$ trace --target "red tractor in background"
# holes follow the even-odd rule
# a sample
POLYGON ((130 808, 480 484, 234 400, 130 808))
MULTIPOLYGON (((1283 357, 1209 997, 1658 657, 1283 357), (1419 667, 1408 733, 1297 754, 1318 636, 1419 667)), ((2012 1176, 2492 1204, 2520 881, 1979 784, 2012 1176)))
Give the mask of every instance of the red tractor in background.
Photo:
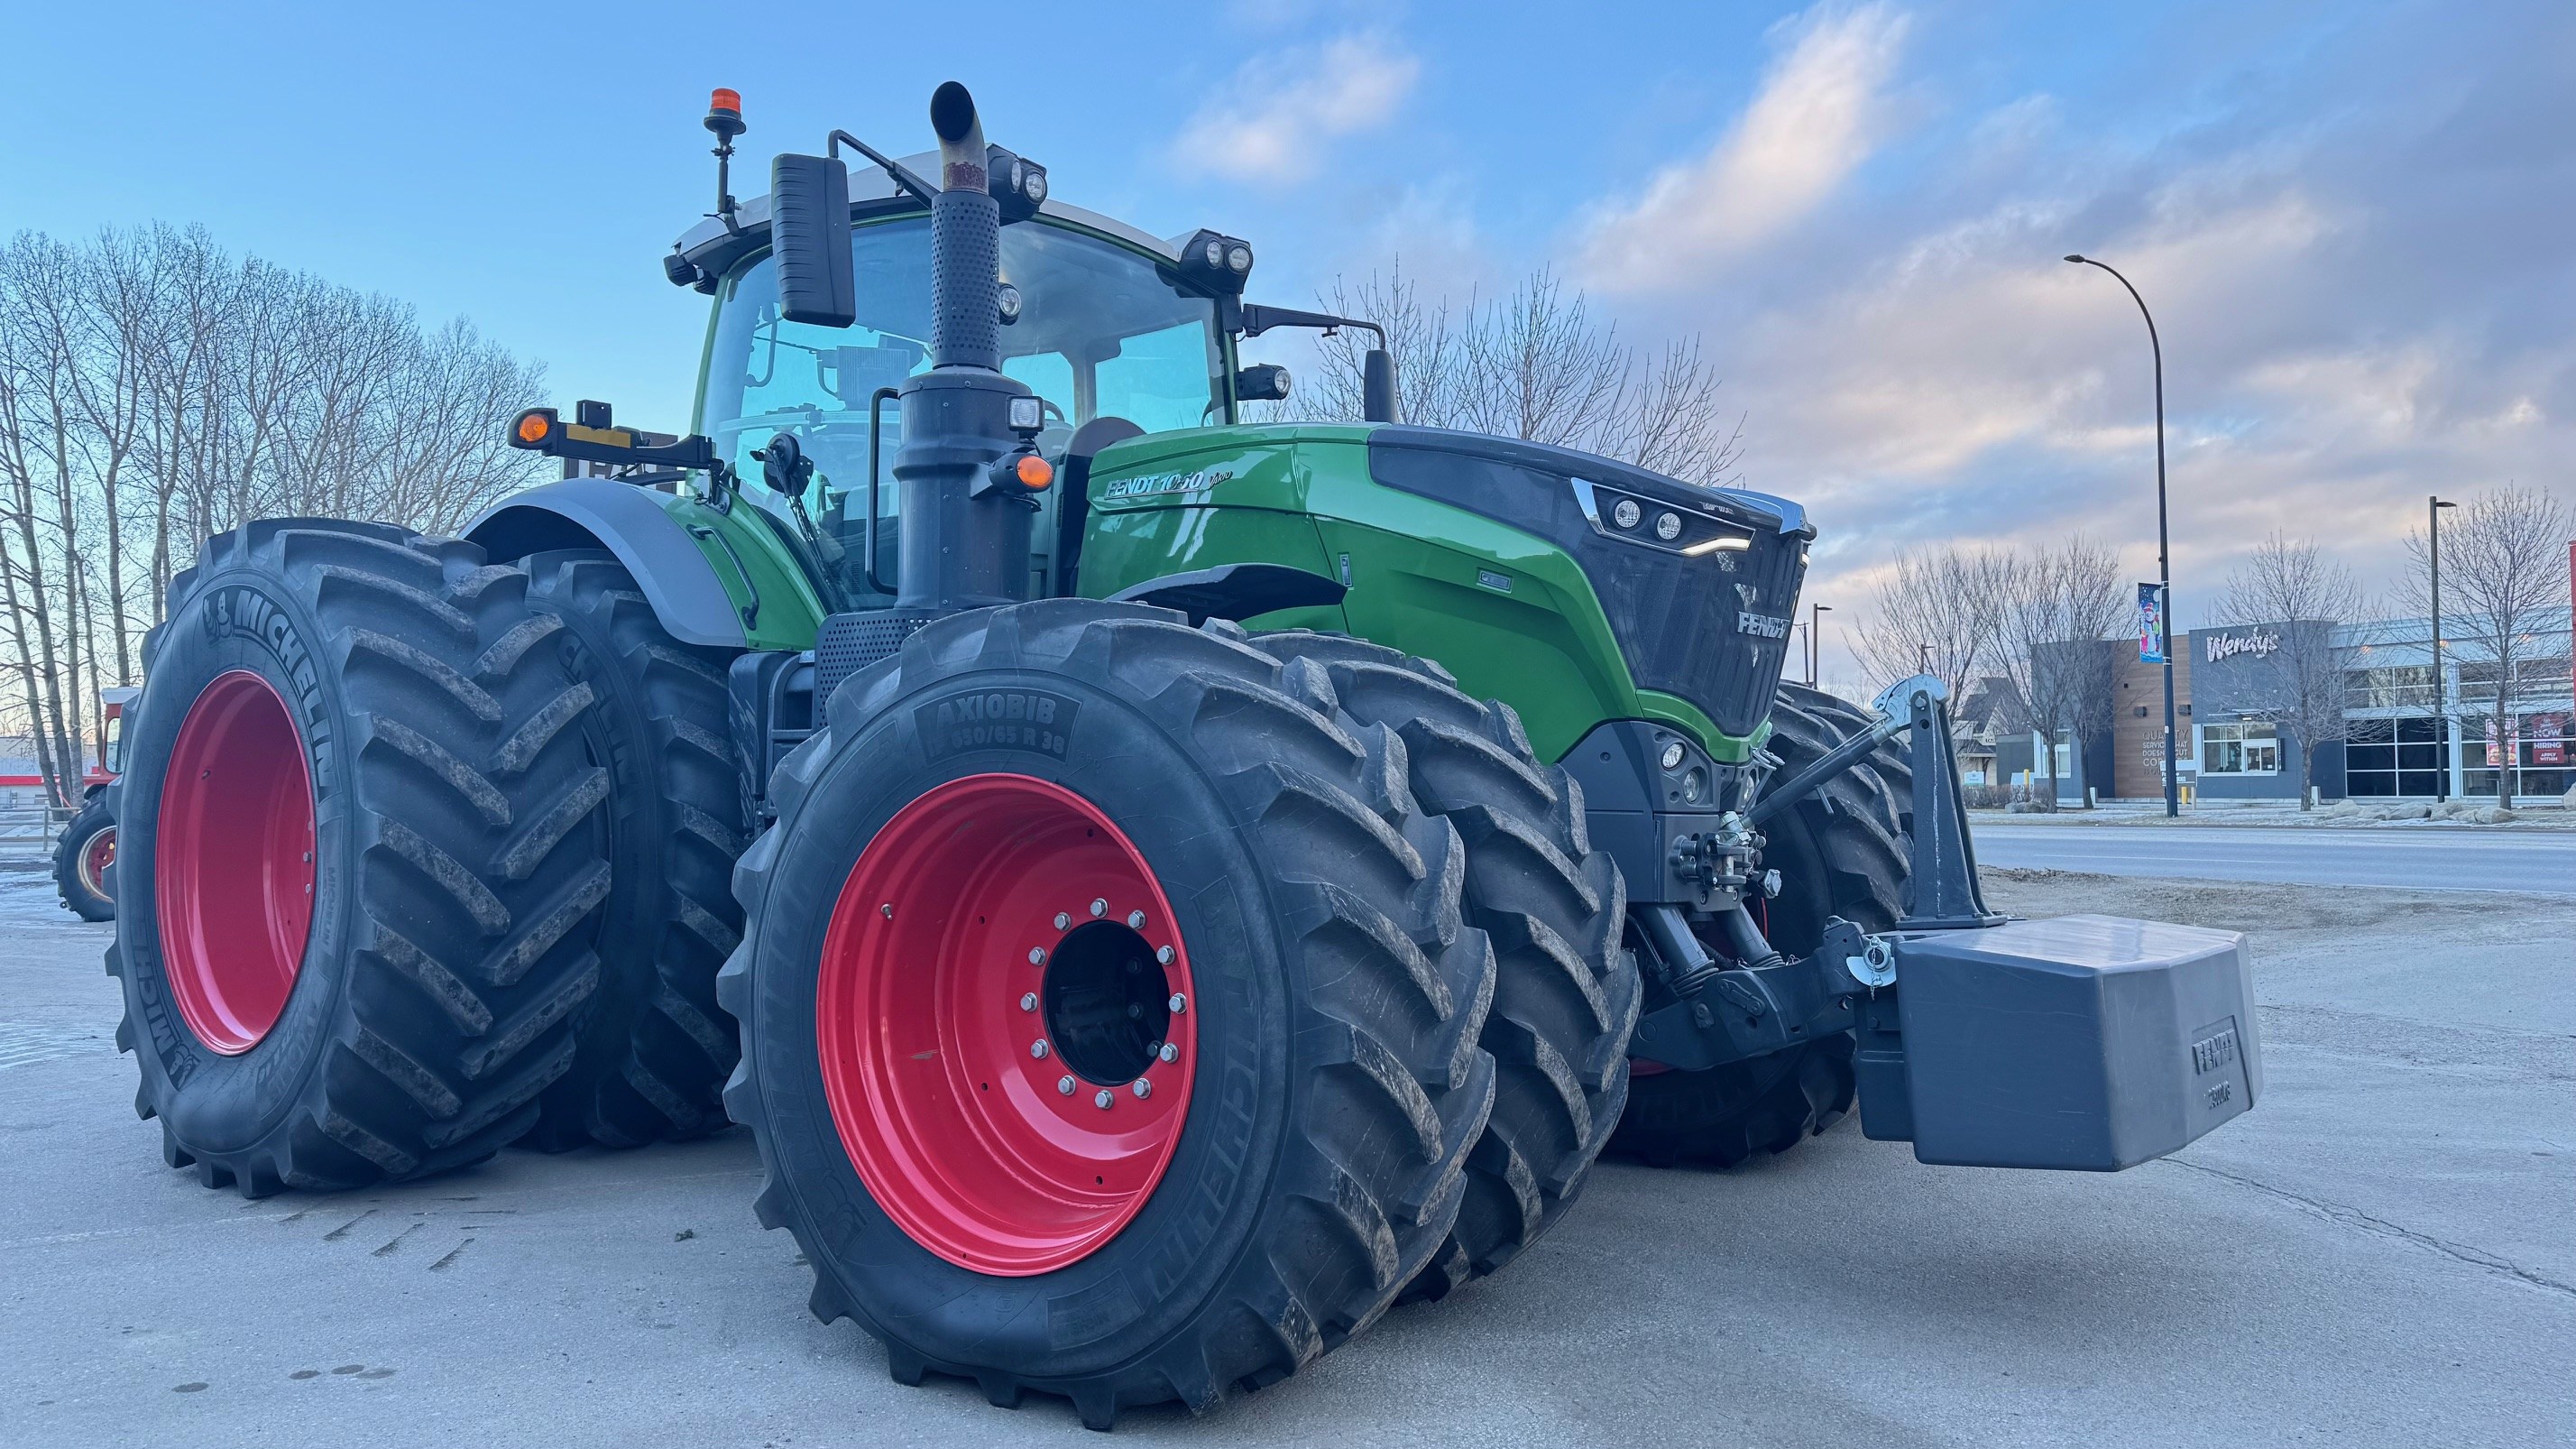
POLYGON ((57 839, 54 857, 54 873, 63 906, 86 921, 101 922, 115 919, 114 895, 108 872, 115 859, 117 830, 106 796, 107 787, 122 771, 123 715, 140 693, 139 687, 102 689, 98 752, 94 761, 86 762, 81 781, 81 802, 57 839))

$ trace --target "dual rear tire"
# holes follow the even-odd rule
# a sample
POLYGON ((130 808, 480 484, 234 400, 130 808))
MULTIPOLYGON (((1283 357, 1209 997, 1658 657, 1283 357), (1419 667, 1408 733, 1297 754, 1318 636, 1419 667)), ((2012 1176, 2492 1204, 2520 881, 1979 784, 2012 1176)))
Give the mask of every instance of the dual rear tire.
POLYGON ((561 622, 529 608, 524 571, 488 564, 475 546, 380 525, 272 519, 215 538, 172 586, 167 620, 146 640, 147 685, 128 724, 128 771, 108 792, 120 832, 118 937, 107 961, 125 996, 117 1043, 139 1057, 138 1114, 162 1122, 166 1160, 253 1197, 288 1187, 330 1189, 419 1176, 487 1157, 535 1124, 539 1095, 573 1064, 575 1025, 601 985, 594 916, 608 895, 607 775, 568 726, 588 703, 557 657, 561 622))

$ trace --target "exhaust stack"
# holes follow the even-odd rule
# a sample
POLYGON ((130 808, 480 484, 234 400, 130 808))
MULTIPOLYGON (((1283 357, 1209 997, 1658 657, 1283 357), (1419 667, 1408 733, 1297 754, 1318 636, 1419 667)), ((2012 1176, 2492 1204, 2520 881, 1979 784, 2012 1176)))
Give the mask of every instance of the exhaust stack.
POLYGON ((931 101, 930 116, 941 150, 941 189, 932 206, 933 366, 938 367, 999 368, 999 303, 998 284, 999 206, 989 191, 986 142, 975 104, 965 86, 953 81, 939 85, 931 101))
POLYGON ((910 378, 900 392, 904 438, 891 467, 901 498, 897 601, 883 622, 902 630, 947 613, 1024 601, 1032 586, 1029 559, 1037 492, 1052 478, 1041 459, 1026 473, 1015 470, 1042 420, 1027 386, 1000 373, 999 205, 988 189, 988 152, 974 102, 965 87, 952 81, 936 89, 929 114, 941 148, 940 189, 931 199, 931 369, 910 378))

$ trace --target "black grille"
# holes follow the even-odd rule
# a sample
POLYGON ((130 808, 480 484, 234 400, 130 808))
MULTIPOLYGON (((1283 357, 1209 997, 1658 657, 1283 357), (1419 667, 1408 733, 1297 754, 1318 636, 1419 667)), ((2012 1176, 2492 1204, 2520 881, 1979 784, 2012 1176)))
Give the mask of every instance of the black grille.
POLYGON ((906 638, 941 615, 933 611, 884 609, 827 615, 818 632, 815 653, 815 706, 818 718, 839 684, 848 677, 898 652, 906 638))
POLYGON ((1444 430, 1389 426, 1370 435, 1371 471, 1380 484, 1443 501, 1541 537, 1564 549, 1581 566, 1603 606, 1637 687, 1677 695, 1697 705, 1729 736, 1747 737, 1767 718, 1785 660, 1810 531, 1801 518, 1783 518, 1771 508, 1796 509, 1754 495, 1699 488, 1641 469, 1566 449, 1444 430), (1590 484, 1599 509, 1618 496, 1631 496, 1651 511, 1667 506, 1691 520, 1685 544, 1718 527, 1751 537, 1747 548, 1689 555, 1604 534, 1585 514, 1577 479, 1590 484))

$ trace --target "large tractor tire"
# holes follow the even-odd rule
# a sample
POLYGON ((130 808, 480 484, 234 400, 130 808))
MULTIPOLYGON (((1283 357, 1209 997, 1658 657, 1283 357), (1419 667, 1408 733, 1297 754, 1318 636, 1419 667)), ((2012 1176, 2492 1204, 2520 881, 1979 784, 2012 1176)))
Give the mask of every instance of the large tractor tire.
POLYGON ((826 1323, 848 1315, 884 1343, 892 1376, 966 1375, 1004 1406, 1032 1390, 1068 1396, 1087 1426, 1108 1428, 1121 1407, 1178 1400, 1195 1409, 1290 1374, 1376 1320, 1446 1241, 1461 1204, 1464 1165, 1494 1102, 1494 1063, 1477 1043, 1495 980, 1490 943, 1458 915, 1467 854, 1452 825, 1414 802, 1399 736, 1338 711, 1324 669, 1262 654, 1230 623, 1193 629, 1165 610, 1056 599, 959 615, 933 624, 833 693, 821 731, 784 761, 773 782, 781 817, 745 854, 736 875, 749 926, 719 985, 742 1030, 744 1055, 725 1102, 754 1132, 766 1171, 759 1220, 792 1231, 817 1275, 811 1307, 826 1323))
POLYGON ((115 918, 115 906, 108 873, 114 862, 117 837, 115 819, 102 792, 90 797, 68 823, 58 839, 53 866, 61 904, 86 922, 106 922, 115 918))
MULTIPOLYGON (((1782 872, 1782 894, 1757 908, 1773 945, 1792 957, 1814 950, 1827 919, 1840 917, 1873 932, 1891 928, 1902 914, 1909 860, 1911 767, 1906 749, 1891 741, 1765 825, 1764 866, 1782 872)), ((1658 1165, 1735 1166, 1759 1152, 1780 1153, 1841 1120, 1853 1102, 1852 1038, 1847 1031, 1751 1060, 1702 1071, 1674 1071, 1639 1061, 1614 1151, 1658 1165)), ((1776 695, 1769 750, 1781 760, 1771 781, 1785 781, 1872 722, 1866 714, 1822 691, 1784 682, 1776 695)))
POLYGON ((559 1151, 593 1142, 616 1148, 698 1135, 727 1126, 720 1089, 739 1056, 738 1034, 715 1000, 715 975, 740 939, 741 911, 730 890, 733 865, 745 845, 740 784, 730 748, 725 651, 685 646, 667 634, 629 572, 604 550, 545 552, 526 558, 532 609, 562 621, 559 651, 569 674, 591 691, 580 725, 592 758, 612 773, 607 807, 613 876, 600 927, 601 987, 577 1028, 579 1046, 571 1069, 545 1093, 539 1122, 525 1145, 559 1151))
POLYGON ((1290 631, 1255 636, 1252 643, 1284 661, 1306 660, 1325 667, 1342 710, 1363 723, 1390 727, 1405 744, 1416 801, 1457 828, 1466 846, 1465 919, 1489 934, 1497 957, 1497 988, 1482 1040, 1497 1062, 1496 1103, 1484 1136, 1469 1157, 1466 1198, 1450 1240, 1406 1292, 1409 1299, 1438 1299, 1463 1282, 1493 1272, 1538 1239, 1572 1205, 1621 1115, 1630 1087, 1625 1055, 1642 999, 1635 957, 1621 948, 1625 886, 1609 855, 1590 850, 1580 787, 1563 770, 1537 760, 1516 714, 1505 703, 1474 701, 1440 665, 1349 636, 1290 631))
POLYGON ((168 619, 147 641, 148 682, 129 725, 129 771, 110 791, 121 830, 119 931, 108 969, 121 978, 126 1013, 116 1039, 140 1061, 139 1114, 161 1119, 167 1161, 252 1198, 285 1188, 336 1189, 423 1175, 486 1158, 535 1123, 538 1095, 573 1062, 572 1019, 599 985, 594 918, 610 887, 603 806, 610 781, 568 725, 587 703, 587 687, 565 675, 554 642, 562 621, 527 608, 523 571, 487 565, 478 547, 370 524, 272 519, 217 537, 171 586, 168 619))

